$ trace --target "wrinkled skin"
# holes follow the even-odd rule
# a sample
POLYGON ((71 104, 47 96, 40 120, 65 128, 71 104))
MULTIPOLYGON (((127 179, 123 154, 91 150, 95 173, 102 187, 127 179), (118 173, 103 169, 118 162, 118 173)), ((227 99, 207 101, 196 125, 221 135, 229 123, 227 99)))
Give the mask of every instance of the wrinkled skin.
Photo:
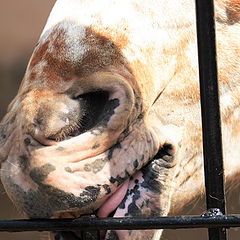
MULTIPOLYGON (((141 216, 150 217, 166 215, 180 209, 203 191, 203 180, 200 114, 194 0, 140 1, 134 0, 122 1, 102 0, 104 1, 58 0, 50 16, 31 58, 18 94, 10 105, 7 113, 0 124, 0 148, 1 180, 9 196, 18 208, 31 218, 50 218, 77 217, 95 212, 99 217, 105 217, 111 213, 116 217, 141 216)), ((240 1, 236 0, 229 1, 219 0, 216 3, 216 21, 220 95, 223 131, 224 164, 226 180, 234 183, 238 181, 240 166, 240 151, 238 146, 239 132, 239 89, 240 69, 239 64, 240 50, 240 1)), ((160 239, 161 231, 146 230, 142 231, 121 231, 107 231, 103 239, 137 240, 160 239)), ((81 239, 79 233, 51 233, 50 239, 81 239)))

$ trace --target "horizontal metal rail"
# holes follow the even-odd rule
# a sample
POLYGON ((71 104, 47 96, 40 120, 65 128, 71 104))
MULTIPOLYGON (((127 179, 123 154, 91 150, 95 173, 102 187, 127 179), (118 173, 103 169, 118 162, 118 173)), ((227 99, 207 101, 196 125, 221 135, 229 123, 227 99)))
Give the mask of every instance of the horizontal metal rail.
POLYGON ((70 219, 62 219, 40 220, 0 220, 0 232, 12 232, 35 231, 76 231, 83 230, 87 231, 92 230, 135 229, 133 230, 146 229, 168 229, 191 228, 213 228, 224 227, 228 228, 235 227, 240 227, 240 216, 233 215, 235 216, 216 216, 212 217, 190 216, 170 217, 148 218, 104 218, 100 219, 96 218, 70 219))

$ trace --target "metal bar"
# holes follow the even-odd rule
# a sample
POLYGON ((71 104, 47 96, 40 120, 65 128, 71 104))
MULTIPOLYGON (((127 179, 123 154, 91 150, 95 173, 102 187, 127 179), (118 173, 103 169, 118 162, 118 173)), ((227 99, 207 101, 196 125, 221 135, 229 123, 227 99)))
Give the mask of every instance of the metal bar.
POLYGON ((95 219, 97 218, 89 219, 62 219, 40 220, 0 220, 0 232, 11 232, 34 231, 77 231, 81 230, 90 231, 94 230, 127 229, 133 229, 137 230, 142 229, 167 229, 190 228, 209 228, 228 227, 226 228, 235 227, 240 227, 240 216, 220 216, 210 217, 188 216, 182 216, 178 217, 171 217, 149 218, 109 218, 95 219))
MULTIPOLYGON (((221 124, 220 117, 218 89, 217 72, 216 51, 215 34, 214 11, 213 0, 196 0, 197 31, 198 46, 199 64, 200 89, 201 95, 201 109, 202 117, 203 139, 204 166, 205 176, 206 198, 207 209, 216 208, 220 209, 223 214, 225 214, 224 178, 222 154, 221 124)), ((226 240, 227 238, 225 228, 218 228, 216 229, 209 229, 209 239, 220 240, 226 240)))

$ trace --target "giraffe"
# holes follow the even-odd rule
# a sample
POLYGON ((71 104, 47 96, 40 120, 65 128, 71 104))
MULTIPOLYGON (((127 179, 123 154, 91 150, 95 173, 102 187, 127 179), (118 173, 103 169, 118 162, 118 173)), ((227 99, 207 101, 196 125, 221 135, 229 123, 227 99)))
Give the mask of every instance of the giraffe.
MULTIPOLYGON (((203 173, 201 123, 199 96, 197 51, 194 0, 171 0, 167 1, 145 0, 101 0, 57 0, 30 60, 18 93, 10 105, 7 113, 0 124, 0 162, 2 171, 1 180, 10 198, 20 210, 30 218, 76 218, 93 213, 100 217, 145 217, 166 216, 177 211, 203 192, 203 173)), ((224 168, 227 182, 237 183, 240 169, 238 141, 239 137, 239 84, 240 68, 238 62, 240 51, 240 0, 216 0, 216 25, 221 112, 223 129, 224 168)), ((150 230, 133 231, 123 230, 103 232, 102 239, 138 240, 160 239, 162 231, 150 230)), ((81 232, 50 233, 50 239, 81 239, 81 232)))

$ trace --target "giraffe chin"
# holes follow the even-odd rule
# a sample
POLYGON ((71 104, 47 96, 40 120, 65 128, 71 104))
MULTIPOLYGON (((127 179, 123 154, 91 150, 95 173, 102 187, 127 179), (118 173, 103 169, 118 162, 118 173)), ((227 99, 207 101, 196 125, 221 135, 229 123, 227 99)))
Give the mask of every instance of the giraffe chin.
MULTIPOLYGON (((129 184, 129 179, 127 179, 116 191, 113 195, 110 196, 107 200, 96 212, 96 216, 99 218, 103 218, 111 216, 113 216, 120 204, 123 200, 128 190, 129 184)), ((77 239, 75 240, 80 240, 84 239, 83 234, 81 231, 70 231, 66 232, 51 232, 50 235, 51 239, 54 240, 60 239, 65 240, 72 240, 77 239)), ((100 231, 101 239, 105 239, 106 231, 102 230, 100 231)), ((90 236, 91 238, 89 239, 94 239, 94 233, 88 232, 88 240, 90 236)), ((67 215, 68 214, 62 214, 63 217, 67 215)), ((86 217, 86 215, 82 216, 79 217, 86 217)), ((74 216, 73 212, 71 216, 74 216)))
MULTIPOLYGON (((87 216, 101 218, 112 217, 116 218, 121 217, 157 217, 164 214, 164 205, 159 204, 160 200, 158 191, 161 185, 157 178, 158 171, 161 169, 159 162, 170 158, 169 154, 163 155, 162 153, 158 153, 149 163, 138 171, 121 185, 117 189, 102 205, 102 206, 92 214, 88 215, 87 216)), ((100 230, 100 240, 113 240, 117 239, 121 240, 130 239, 150 239, 148 238, 155 239, 154 237, 159 237, 162 231, 148 230, 100 230)), ((86 233, 85 231, 70 231, 66 232, 50 232, 50 240, 81 240, 85 239, 87 233, 88 239, 97 239, 96 237, 97 231, 90 231, 86 233)), ((67 217, 75 218, 74 213, 70 213, 67 217)), ((64 218, 68 215, 65 213, 58 217, 64 218)), ((77 218, 86 218, 87 215, 83 215, 77 218)))

